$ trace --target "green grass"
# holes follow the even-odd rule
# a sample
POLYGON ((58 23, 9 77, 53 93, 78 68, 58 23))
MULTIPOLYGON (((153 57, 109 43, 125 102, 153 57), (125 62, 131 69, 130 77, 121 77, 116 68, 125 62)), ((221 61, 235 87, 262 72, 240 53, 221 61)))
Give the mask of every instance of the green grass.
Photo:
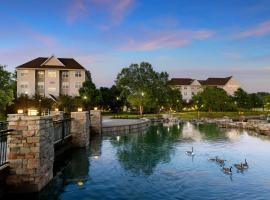
MULTIPOLYGON (((247 112, 243 112, 240 114, 237 112, 199 112, 199 117, 202 118, 221 118, 227 116, 227 117, 231 117, 248 116, 256 116, 264 114, 265 116, 267 113, 268 112, 249 111, 245 111, 247 112)), ((162 117, 162 114, 145 114, 142 116, 136 114, 124 113, 117 113, 119 114, 111 113, 103 113, 103 116, 112 116, 113 118, 126 119, 136 119, 144 117, 150 118, 157 117, 162 117)), ((198 118, 198 113, 196 112, 180 112, 176 113, 173 113, 173 116, 178 117, 181 119, 188 120, 194 119, 198 118)))

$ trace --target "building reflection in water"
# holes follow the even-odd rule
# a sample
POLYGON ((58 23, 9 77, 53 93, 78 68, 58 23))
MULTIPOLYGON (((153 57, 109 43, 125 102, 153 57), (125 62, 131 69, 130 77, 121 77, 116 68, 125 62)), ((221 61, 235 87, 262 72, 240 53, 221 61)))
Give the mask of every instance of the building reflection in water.
POLYGON ((91 134, 90 143, 90 147, 91 157, 93 157, 95 159, 99 159, 99 158, 101 155, 102 139, 102 138, 101 134, 93 134, 92 136, 91 134))
POLYGON ((184 124, 182 132, 182 138, 187 139, 191 139, 197 141, 201 141, 202 139, 202 133, 201 133, 196 129, 194 128, 193 124, 190 123, 190 122, 186 122, 188 123, 184 124))

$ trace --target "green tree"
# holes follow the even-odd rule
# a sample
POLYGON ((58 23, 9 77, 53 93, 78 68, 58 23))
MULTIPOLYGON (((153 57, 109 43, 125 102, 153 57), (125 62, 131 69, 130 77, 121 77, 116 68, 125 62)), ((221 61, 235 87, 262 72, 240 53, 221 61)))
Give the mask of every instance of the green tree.
POLYGON ((262 108, 263 106, 263 98, 259 95, 257 93, 253 93, 249 95, 250 103, 251 107, 254 108, 262 108))
POLYGON ((121 97, 125 97, 131 105, 137 107, 141 114, 146 110, 150 111, 152 109, 159 110, 159 108, 168 104, 168 91, 169 87, 167 86, 168 78, 168 73, 164 72, 159 73, 154 70, 151 64, 143 62, 139 64, 131 64, 129 67, 123 68, 121 72, 117 75, 116 84, 117 88, 121 91, 121 97))
POLYGON ((167 90, 168 98, 168 105, 170 109, 171 111, 171 109, 179 112, 180 111, 182 110, 183 103, 182 96, 181 92, 179 90, 175 89, 168 88, 167 90))
POLYGON ((268 110, 269 112, 270 108, 270 95, 266 95, 268 96, 264 96, 263 101, 264 109, 268 110))
POLYGON ((101 96, 99 90, 97 90, 95 84, 91 81, 93 80, 88 80, 84 82, 82 86, 79 90, 79 93, 82 100, 84 106, 86 110, 92 109, 93 107, 98 105, 99 104, 101 100, 101 96))
POLYGON ((1 86, 0 93, 0 118, 3 118, 6 114, 6 107, 12 104, 12 102, 14 99, 13 89, 14 81, 12 77, 12 73, 9 72, 5 70, 5 66, 1 65, 0 66, 0 88, 1 86))
POLYGON ((241 88, 239 88, 234 94, 234 100, 237 102, 237 106, 240 108, 245 109, 250 109, 252 107, 251 104, 250 98, 248 93, 246 92, 241 88))
POLYGON ((221 88, 215 87, 206 87, 203 91, 194 96, 193 99, 194 104, 200 107, 201 108, 208 110, 209 112, 214 111, 226 111, 232 109, 232 104, 231 100, 225 90, 221 88))

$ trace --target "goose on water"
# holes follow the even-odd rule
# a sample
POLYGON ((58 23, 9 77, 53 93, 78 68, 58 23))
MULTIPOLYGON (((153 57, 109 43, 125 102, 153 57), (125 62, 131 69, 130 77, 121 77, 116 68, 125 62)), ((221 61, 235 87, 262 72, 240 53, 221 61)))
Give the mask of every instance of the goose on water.
POLYGON ((228 167, 223 167, 223 169, 224 173, 231 174, 232 174, 232 167, 226 168, 228 167))
POLYGON ((218 158, 218 156, 215 156, 215 158, 211 158, 208 160, 213 161, 217 162, 218 158))
POLYGON ((243 163, 243 167, 246 168, 248 168, 249 167, 247 162, 245 158, 245 162, 243 163))
POLYGON ((220 165, 224 165, 224 164, 226 160, 217 158, 216 162, 220 164, 220 165))
POLYGON ((243 165, 243 163, 239 163, 241 164, 234 164, 235 168, 238 170, 244 170, 245 169, 243 165))
POLYGON ((186 151, 186 154, 190 156, 194 156, 195 154, 193 150, 193 146, 191 151, 186 151))

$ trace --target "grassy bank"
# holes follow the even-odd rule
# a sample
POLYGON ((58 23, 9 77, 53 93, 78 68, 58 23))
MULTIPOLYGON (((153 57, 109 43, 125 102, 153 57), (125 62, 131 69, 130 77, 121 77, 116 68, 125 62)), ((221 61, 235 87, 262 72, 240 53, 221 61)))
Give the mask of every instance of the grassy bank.
MULTIPOLYGON (((240 115, 243 116, 256 116, 264 114, 265 116, 267 113, 268 112, 249 111, 239 114, 238 112, 199 112, 199 117, 202 118, 221 118, 225 116, 232 117, 239 117, 240 115)), ((117 113, 119 114, 111 113, 103 113, 104 116, 111 116, 115 118, 128 119, 137 119, 142 117, 142 116, 136 114, 124 113, 117 113)), ((176 113, 173 113, 173 116, 178 117, 181 119, 188 120, 194 119, 198 118, 198 113, 196 112, 180 112, 176 113)), ((144 114, 143 117, 149 117, 149 118, 156 117, 160 117, 163 115, 161 114, 144 114)))

